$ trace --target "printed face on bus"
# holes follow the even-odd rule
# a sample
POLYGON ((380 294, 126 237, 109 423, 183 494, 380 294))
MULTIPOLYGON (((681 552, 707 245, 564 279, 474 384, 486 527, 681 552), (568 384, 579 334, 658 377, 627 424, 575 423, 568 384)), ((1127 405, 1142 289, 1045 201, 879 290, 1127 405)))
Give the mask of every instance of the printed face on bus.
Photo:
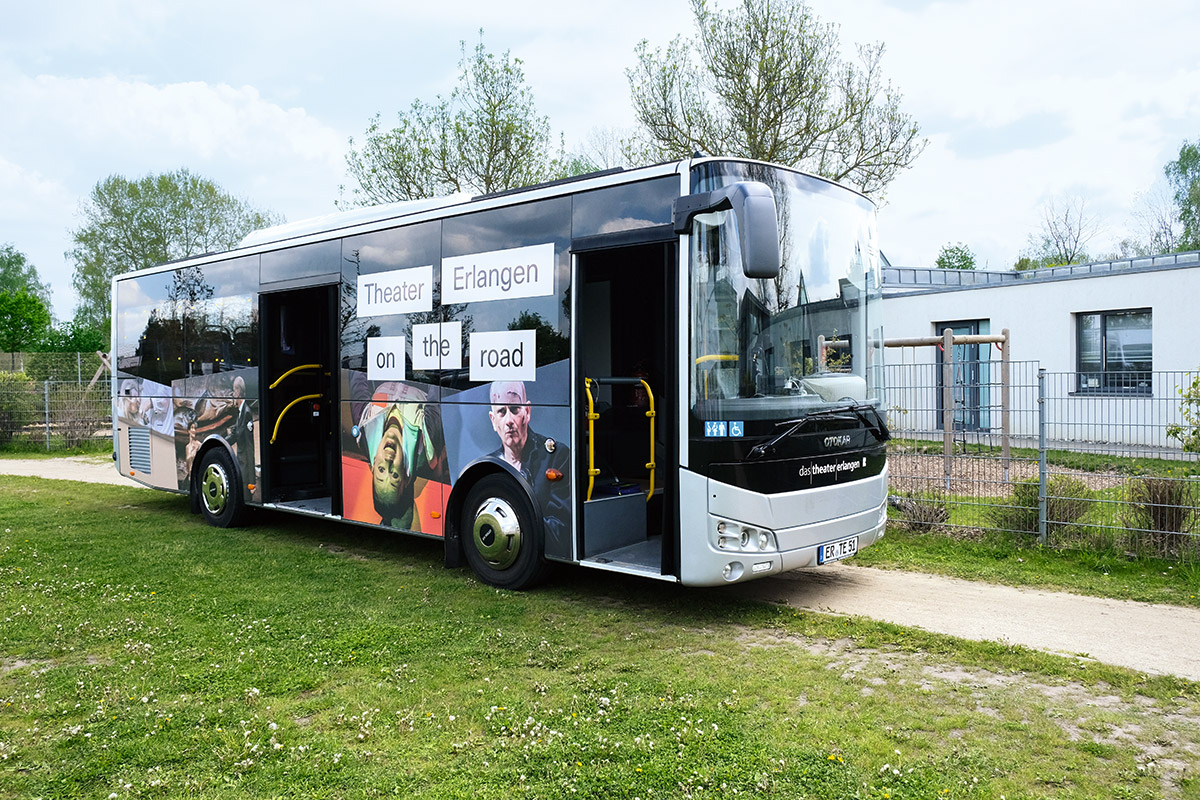
POLYGON ((516 455, 522 451, 527 440, 531 411, 522 382, 496 382, 491 387, 491 408, 489 415, 494 430, 500 438, 506 452, 516 455))
POLYGON ((376 508, 387 521, 389 516, 382 511, 392 508, 411 483, 411 465, 405 451, 404 440, 405 427, 400 405, 392 405, 387 412, 380 441, 372 463, 373 489, 376 508))

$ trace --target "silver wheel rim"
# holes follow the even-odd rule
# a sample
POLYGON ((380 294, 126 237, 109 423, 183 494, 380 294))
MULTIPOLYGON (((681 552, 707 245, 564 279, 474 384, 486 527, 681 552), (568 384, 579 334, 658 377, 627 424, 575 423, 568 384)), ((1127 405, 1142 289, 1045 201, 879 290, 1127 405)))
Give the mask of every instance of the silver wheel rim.
POLYGON ((226 474, 219 464, 213 463, 206 468, 201 480, 201 493, 204 505, 208 513, 214 516, 220 516, 225 509, 229 498, 229 486, 226 474))
POLYGON ((476 512, 472 532, 472 542, 476 551, 491 568, 498 570, 507 569, 515 563, 520 553, 522 534, 516 512, 505 499, 491 497, 484 501, 476 512))

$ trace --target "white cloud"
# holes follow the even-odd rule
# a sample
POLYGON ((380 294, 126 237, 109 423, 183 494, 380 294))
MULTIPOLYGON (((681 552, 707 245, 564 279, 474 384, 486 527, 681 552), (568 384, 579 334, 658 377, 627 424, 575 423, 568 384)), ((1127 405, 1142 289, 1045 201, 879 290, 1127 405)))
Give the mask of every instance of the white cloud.
POLYGON ((193 82, 158 85, 115 77, 73 78, 44 75, 14 77, 0 83, 0 107, 13 110, 7 125, 0 129, 0 151, 11 155, 0 163, 0 235, 30 256, 44 277, 53 280, 55 313, 67 318, 75 302, 70 285, 71 268, 62 255, 69 246, 68 231, 76 225, 75 211, 97 181, 116 173, 130 178, 185 167, 220 184, 227 191, 294 219, 330 211, 342 176, 347 135, 307 114, 302 108, 284 108, 263 98, 255 87, 193 82))

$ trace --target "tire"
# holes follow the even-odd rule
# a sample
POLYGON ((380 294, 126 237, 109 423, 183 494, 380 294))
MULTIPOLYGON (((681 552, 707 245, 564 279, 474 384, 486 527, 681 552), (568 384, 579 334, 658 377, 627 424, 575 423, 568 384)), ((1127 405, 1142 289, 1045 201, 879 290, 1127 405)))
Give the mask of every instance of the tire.
POLYGON ((536 518, 528 494, 513 480, 505 475, 487 475, 472 487, 464 503, 461 527, 464 553, 467 561, 480 580, 490 585, 509 590, 519 590, 531 587, 545 579, 551 567, 543 558, 543 527, 540 519, 536 518))
POLYGON ((247 511, 243 496, 239 474, 231 456, 222 446, 209 448, 201 459, 195 485, 195 493, 201 514, 210 525, 221 528, 237 527, 245 523, 247 511))

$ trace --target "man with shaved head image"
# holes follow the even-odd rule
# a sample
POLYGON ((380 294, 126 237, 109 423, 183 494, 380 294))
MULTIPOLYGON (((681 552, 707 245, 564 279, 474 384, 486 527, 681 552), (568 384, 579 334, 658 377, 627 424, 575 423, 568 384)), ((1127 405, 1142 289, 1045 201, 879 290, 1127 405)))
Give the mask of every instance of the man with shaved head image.
POLYGON ((545 521, 547 552, 562 552, 567 542, 569 518, 569 472, 570 456, 568 447, 538 433, 530 428, 533 411, 528 399, 524 382, 519 381, 497 381, 491 384, 489 417, 493 428, 500 439, 501 447, 490 455, 508 463, 527 483, 545 521))

